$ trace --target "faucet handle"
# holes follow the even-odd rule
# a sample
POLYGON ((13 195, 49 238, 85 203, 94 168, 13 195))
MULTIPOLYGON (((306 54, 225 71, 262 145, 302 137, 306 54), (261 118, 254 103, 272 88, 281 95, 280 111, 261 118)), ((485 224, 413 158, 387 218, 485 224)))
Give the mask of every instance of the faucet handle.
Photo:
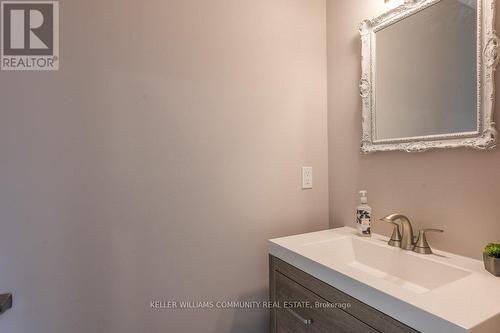
POLYGON ((394 228, 390 239, 388 243, 388 245, 395 247, 401 247, 402 238, 399 227, 399 224, 392 221, 388 221, 388 223, 390 223, 394 225, 394 228))
POLYGON ((413 251, 417 253, 424 254, 431 254, 433 253, 428 242, 426 238, 426 232, 435 232, 442 233, 445 231, 441 229, 427 228, 429 229, 423 229, 419 231, 419 235, 417 240, 413 251))

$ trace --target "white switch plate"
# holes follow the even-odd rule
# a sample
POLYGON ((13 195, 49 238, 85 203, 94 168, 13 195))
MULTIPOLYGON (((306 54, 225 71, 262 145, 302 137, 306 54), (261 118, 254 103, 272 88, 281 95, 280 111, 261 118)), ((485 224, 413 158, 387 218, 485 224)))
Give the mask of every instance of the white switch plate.
POLYGON ((312 189, 313 187, 313 168, 311 167, 303 167, 302 170, 302 189, 312 189))

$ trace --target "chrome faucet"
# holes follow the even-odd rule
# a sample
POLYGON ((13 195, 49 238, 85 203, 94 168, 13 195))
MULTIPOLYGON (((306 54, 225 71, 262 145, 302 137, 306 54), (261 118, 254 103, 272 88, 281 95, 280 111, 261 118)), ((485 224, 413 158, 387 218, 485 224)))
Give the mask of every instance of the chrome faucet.
POLYGON ((395 225, 396 226, 392 236, 389 245, 395 246, 398 246, 405 250, 413 250, 415 244, 413 230, 410 220, 405 216, 401 214, 391 214, 381 219, 381 220, 395 225), (400 242, 398 245, 398 239, 393 239, 394 237, 398 238, 399 229, 399 225, 395 221, 399 220, 401 224, 402 230, 399 241, 400 242), (392 245, 391 242, 394 244, 392 245))
POLYGON ((420 230, 418 238, 416 241, 413 233, 413 229, 410 220, 405 216, 401 214, 391 214, 379 220, 394 224, 394 230, 388 244, 394 247, 399 247, 403 249, 413 251, 422 254, 433 254, 432 250, 429 245, 426 238, 426 232, 445 232, 440 229, 424 229, 420 230), (400 233, 399 224, 394 221, 399 221, 401 223, 402 233, 400 233))

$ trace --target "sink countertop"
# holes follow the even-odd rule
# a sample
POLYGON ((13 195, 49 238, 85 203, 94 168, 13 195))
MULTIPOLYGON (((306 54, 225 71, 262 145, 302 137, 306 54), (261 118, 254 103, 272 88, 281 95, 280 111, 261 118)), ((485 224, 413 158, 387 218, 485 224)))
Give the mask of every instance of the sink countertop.
POLYGON ((370 239, 357 236, 355 229, 347 227, 269 240, 269 253, 351 296, 421 332, 436 333, 466 332, 479 333, 491 333, 500 332, 500 280, 486 271, 481 261, 433 249, 434 255, 423 255, 388 246, 388 238, 374 233, 370 239), (408 267, 398 270, 398 265, 406 262, 427 268, 419 271, 414 282, 408 274, 408 267), (396 273, 389 274, 389 270, 396 273), (356 255, 350 254, 359 251, 356 255), (408 278, 405 282, 405 273, 408 278))

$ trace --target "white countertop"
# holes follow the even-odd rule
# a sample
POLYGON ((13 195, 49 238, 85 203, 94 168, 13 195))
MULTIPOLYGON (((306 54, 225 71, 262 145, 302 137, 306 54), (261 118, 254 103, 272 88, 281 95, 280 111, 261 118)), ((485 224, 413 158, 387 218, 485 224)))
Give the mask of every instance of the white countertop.
MULTIPOLYGON (((483 262, 441 251, 435 250, 433 255, 423 255, 391 247, 385 243, 389 238, 375 234, 370 238, 362 238, 356 235, 355 229, 345 227, 341 228, 270 240, 269 245, 269 253, 304 271, 309 274, 421 332, 436 333, 464 332, 481 333, 500 333, 500 278, 496 278, 484 269, 483 262), (313 253, 308 246, 312 244, 319 244, 349 238, 370 246, 387 247, 384 251, 404 251, 401 255, 419 257, 409 259, 418 260, 420 266, 426 264, 445 267, 465 273, 455 280, 432 288, 411 289, 389 280, 378 277, 367 270, 359 269, 354 262, 349 264, 333 259, 333 255, 324 249, 313 253)), ((432 285, 432 276, 423 276, 432 285)), ((435 271, 429 269, 430 275, 435 271)), ((441 277, 435 276, 436 281, 441 277)))

